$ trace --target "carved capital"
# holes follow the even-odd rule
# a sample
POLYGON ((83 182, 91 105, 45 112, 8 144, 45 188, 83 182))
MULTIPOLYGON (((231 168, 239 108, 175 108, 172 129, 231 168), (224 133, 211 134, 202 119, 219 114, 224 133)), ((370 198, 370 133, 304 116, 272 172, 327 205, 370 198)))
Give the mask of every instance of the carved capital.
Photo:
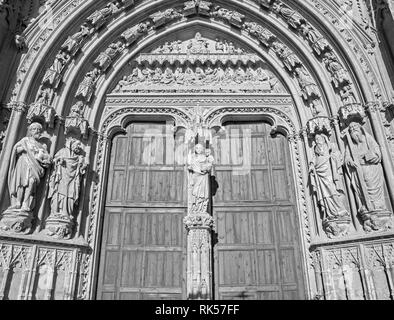
POLYGON ((317 117, 308 121, 307 126, 307 132, 309 136, 314 136, 314 135, 322 133, 328 135, 326 136, 331 136, 332 132, 331 122, 329 118, 327 117, 317 117))
POLYGON ((339 113, 340 120, 343 125, 347 125, 354 121, 363 122, 366 116, 364 107, 359 103, 352 103, 344 106, 340 108, 339 113))
POLYGON ((11 101, 11 102, 7 104, 7 108, 8 108, 14 111, 21 113, 26 113, 29 108, 29 107, 26 103, 17 101, 11 101))
POLYGON ((188 230, 193 229, 211 229, 213 230, 215 225, 215 221, 213 217, 211 215, 207 214, 194 214, 190 215, 187 215, 184 219, 183 221, 185 225, 188 230))

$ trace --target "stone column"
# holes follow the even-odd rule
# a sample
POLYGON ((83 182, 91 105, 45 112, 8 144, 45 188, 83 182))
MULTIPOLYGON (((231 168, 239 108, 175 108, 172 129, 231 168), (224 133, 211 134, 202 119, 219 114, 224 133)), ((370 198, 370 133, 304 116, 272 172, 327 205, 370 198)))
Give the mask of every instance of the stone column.
MULTIPOLYGON (((27 110, 29 106, 22 102, 15 102, 15 101, 8 104, 8 108, 12 109, 12 113, 10 119, 7 130, 7 133, 4 141, 3 150, 0 155, 0 163, 2 164, 0 167, 0 177, 8 177, 9 159, 10 159, 13 146, 15 145, 19 137, 18 136, 20 125, 27 110)), ((7 178, 1 179, 0 188, 0 202, 4 196, 5 190, 7 190, 7 178)))
POLYGON ((212 299, 212 233, 214 222, 213 217, 208 214, 194 215, 189 214, 184 220, 188 233, 187 236, 187 299, 204 300, 208 300, 212 299))

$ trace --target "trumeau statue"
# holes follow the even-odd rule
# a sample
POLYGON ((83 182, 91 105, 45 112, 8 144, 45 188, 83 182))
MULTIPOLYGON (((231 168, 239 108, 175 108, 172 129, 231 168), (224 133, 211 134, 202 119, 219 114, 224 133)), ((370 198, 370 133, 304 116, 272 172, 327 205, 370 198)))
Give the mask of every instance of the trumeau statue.
POLYGON ((344 197, 344 191, 341 172, 342 163, 342 159, 341 155, 334 145, 330 143, 328 135, 323 134, 317 134, 314 138, 315 145, 314 152, 314 159, 310 164, 311 184, 316 195, 318 203, 323 215, 323 225, 327 234, 329 237, 346 235, 350 221, 350 215, 343 203, 344 197))
POLYGON ((191 195, 190 202, 191 214, 206 214, 208 210, 208 206, 210 197, 210 175, 212 171, 214 159, 211 154, 209 150, 204 150, 204 148, 201 144, 197 144, 193 155, 190 155, 188 162, 188 168, 191 174, 190 187, 191 195))
POLYGON ((45 174, 45 169, 49 167, 52 161, 47 149, 46 145, 40 142, 41 134, 43 130, 41 124, 34 122, 28 128, 28 135, 17 143, 14 147, 12 151, 8 176, 8 184, 11 204, 9 208, 3 213, 3 217, 1 223, 1 228, 7 230, 12 229, 17 232, 23 231, 31 226, 32 214, 36 204, 36 193, 38 185, 45 174))
POLYGON ((54 158, 54 164, 51 175, 49 185, 49 190, 48 197, 50 200, 51 213, 46 223, 46 229, 50 235, 56 235, 62 238, 70 234, 72 225, 73 215, 78 204, 80 193, 81 181, 83 176, 86 172, 87 165, 83 153, 83 147, 81 142, 73 138, 67 140, 65 147, 57 152, 54 158))
POLYGON ((350 123, 347 135, 347 143, 345 157, 346 166, 351 179, 352 185, 355 191, 359 212, 364 221, 364 227, 366 231, 379 230, 386 227, 378 218, 382 215, 390 215, 386 206, 384 192, 384 180, 383 169, 381 164, 382 158, 380 147, 371 135, 365 131, 360 123, 354 121, 350 123))

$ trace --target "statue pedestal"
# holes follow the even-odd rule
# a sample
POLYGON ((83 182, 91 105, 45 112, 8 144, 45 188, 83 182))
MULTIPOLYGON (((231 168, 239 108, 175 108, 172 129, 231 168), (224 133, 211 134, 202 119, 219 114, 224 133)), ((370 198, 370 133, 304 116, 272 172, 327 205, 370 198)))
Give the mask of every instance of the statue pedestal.
POLYGON ((31 211, 24 211, 20 209, 7 209, 2 215, 0 222, 0 229, 11 232, 18 233, 27 234, 31 232, 32 226, 32 221, 33 219, 31 211))
POLYGON ((351 220, 350 216, 346 216, 342 217, 339 217, 334 219, 330 219, 330 220, 326 219, 323 223, 323 226, 326 233, 329 238, 340 237, 346 236, 348 233, 351 224, 351 220))
POLYGON ((360 214, 364 224, 364 229, 366 232, 379 231, 387 231, 392 228, 392 214, 390 211, 384 210, 376 210, 378 211, 373 211, 361 213, 360 214))
POLYGON ((74 224, 72 220, 69 216, 64 215, 57 213, 59 214, 54 214, 50 215, 46 221, 45 228, 46 234, 53 237, 57 239, 70 239, 72 234, 72 229, 74 224))

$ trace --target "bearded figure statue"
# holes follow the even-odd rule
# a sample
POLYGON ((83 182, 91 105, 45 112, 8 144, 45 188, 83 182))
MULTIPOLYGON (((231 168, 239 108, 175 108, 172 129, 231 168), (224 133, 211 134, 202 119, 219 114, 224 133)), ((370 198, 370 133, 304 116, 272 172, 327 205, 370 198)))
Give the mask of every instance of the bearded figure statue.
POLYGON ((314 159, 310 164, 310 170, 311 183, 313 190, 316 195, 317 199, 323 218, 323 226, 328 237, 334 237, 347 235, 351 221, 350 215, 344 205, 344 191, 341 173, 342 162, 341 155, 337 149, 331 144, 327 135, 323 134, 317 134, 314 139, 316 144, 314 149, 315 155, 314 159))
POLYGON ((382 154, 379 146, 375 140, 369 133, 365 132, 361 124, 357 122, 350 123, 347 135, 347 143, 345 157, 345 161, 351 180, 353 188, 355 191, 359 212, 364 222, 364 229, 367 231, 377 231, 386 229, 391 227, 391 214, 387 209, 385 201, 384 188, 384 180, 383 169, 381 164, 382 160, 382 154))
POLYGON ((33 214, 36 204, 36 194, 37 188, 45 174, 46 168, 49 167, 52 161, 45 144, 40 142, 40 140, 43 129, 41 124, 34 122, 28 128, 28 135, 17 143, 12 150, 8 175, 8 185, 10 196, 11 205, 3 214, 0 224, 0 228, 7 231, 11 229, 16 232, 30 232, 32 224, 33 214))
POLYGON ((86 171, 87 166, 83 152, 82 142, 72 138, 66 142, 66 146, 57 152, 54 158, 54 166, 50 177, 48 198, 50 199, 51 214, 46 221, 46 229, 48 234, 60 238, 65 238, 71 235, 73 223, 73 216, 78 204, 80 194, 81 180, 86 171))

